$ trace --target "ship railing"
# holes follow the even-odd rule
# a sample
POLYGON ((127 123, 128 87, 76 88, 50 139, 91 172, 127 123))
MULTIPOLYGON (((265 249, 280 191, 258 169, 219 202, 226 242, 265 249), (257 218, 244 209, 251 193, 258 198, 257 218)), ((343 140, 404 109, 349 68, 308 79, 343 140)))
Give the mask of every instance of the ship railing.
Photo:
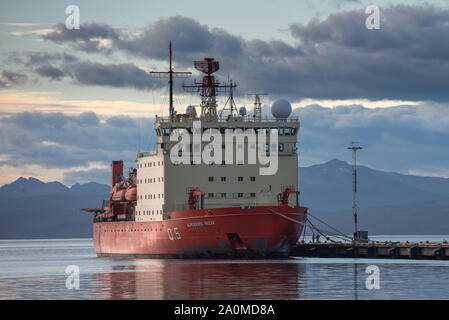
POLYGON ((158 150, 149 150, 151 151, 139 152, 138 154, 138 158, 153 156, 157 156, 158 154, 158 150))
MULTIPOLYGON (((281 119, 269 117, 261 117, 260 119, 251 117, 243 117, 233 118, 235 120, 233 121, 227 117, 218 117, 211 122, 228 123, 242 123, 240 122, 247 123, 265 122, 274 123, 297 123, 300 119, 297 117, 290 117, 285 119, 281 119)), ((186 120, 180 121, 176 118, 171 119, 168 117, 157 117, 155 121, 164 123, 167 122, 184 122, 186 120)), ((201 116, 197 118, 192 120, 203 120, 209 123, 210 119, 206 118, 202 119, 201 116)))

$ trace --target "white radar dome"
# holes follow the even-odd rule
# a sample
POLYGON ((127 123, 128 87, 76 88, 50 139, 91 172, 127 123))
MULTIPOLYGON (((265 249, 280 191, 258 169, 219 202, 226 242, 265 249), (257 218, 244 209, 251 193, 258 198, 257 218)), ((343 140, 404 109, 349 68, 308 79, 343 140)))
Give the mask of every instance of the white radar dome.
POLYGON ((247 111, 245 107, 243 106, 239 108, 239 113, 241 116, 245 116, 247 113, 247 111))
POLYGON ((192 114, 193 110, 194 110, 194 106, 190 105, 188 106, 187 106, 186 110, 186 114, 192 114))
POLYGON ((292 111, 292 109, 291 105, 287 100, 283 99, 279 99, 275 101, 274 101, 271 107, 271 112, 274 117, 278 119, 285 119, 289 117, 292 111))

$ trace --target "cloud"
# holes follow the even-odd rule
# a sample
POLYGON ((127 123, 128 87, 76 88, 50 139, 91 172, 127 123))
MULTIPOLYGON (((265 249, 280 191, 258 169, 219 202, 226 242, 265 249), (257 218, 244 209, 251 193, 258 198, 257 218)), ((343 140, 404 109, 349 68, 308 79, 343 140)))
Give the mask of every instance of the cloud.
POLYGON ((120 121, 115 121, 111 118, 104 121, 92 112, 87 112, 76 115, 66 115, 59 113, 24 112, 5 116, 0 118, 0 144, 2 148, 2 158, 0 165, 16 167, 31 165, 37 165, 49 169, 69 169, 73 167, 88 167, 93 163, 108 163, 112 159, 120 158, 129 161, 134 161, 138 150, 139 129, 143 126, 147 128, 153 128, 153 121, 148 119, 134 119, 124 116, 120 117, 120 121))
POLYGON ((295 109, 294 114, 298 116, 301 122, 299 138, 300 161, 302 166, 314 164, 336 158, 351 161, 351 153, 345 148, 353 141, 360 141, 364 148, 359 154, 358 158, 361 163, 374 168, 404 173, 415 172, 431 175, 447 172, 448 167, 449 153, 447 142, 449 138, 449 109, 447 104, 426 102, 419 105, 369 109, 359 105, 330 108, 326 108, 316 105, 295 109))
POLYGON ((26 52, 22 54, 26 61, 24 64, 29 67, 39 66, 44 65, 49 65, 53 64, 58 63, 66 64, 75 62, 79 60, 78 58, 72 55, 65 53, 59 53, 37 52, 26 52))
POLYGON ((65 74, 59 69, 55 67, 48 65, 39 67, 35 70, 37 74, 38 74, 43 77, 47 77, 52 79, 53 80, 59 80, 63 78, 65 74))
POLYGON ((114 42, 115 47, 135 56, 165 60, 167 59, 168 41, 170 40, 175 44, 176 52, 183 52, 175 57, 181 62, 192 61, 192 56, 201 53, 206 52, 212 48, 216 39, 207 26, 202 25, 193 19, 180 16, 175 16, 165 19, 161 19, 146 28, 137 34, 125 34, 114 42))
POLYGON ((61 112, 68 115, 77 115, 86 112, 93 111, 100 116, 125 115, 136 117, 144 117, 153 116, 157 112, 161 115, 161 105, 157 103, 141 103, 129 99, 125 101, 125 97, 121 100, 114 99, 100 100, 85 99, 69 100, 61 93, 40 91, 29 91, 9 89, 0 90, 0 117, 12 114, 21 113, 25 111, 36 111, 53 113, 57 112, 61 112))
POLYGON ((93 23, 84 23, 80 29, 68 30, 65 24, 56 24, 53 31, 44 35, 42 39, 52 41, 58 44, 67 44, 79 50, 87 52, 94 52, 101 51, 108 54, 110 51, 104 48, 102 40, 118 40, 119 34, 117 30, 109 25, 93 23))
POLYGON ((381 8, 381 30, 369 30, 365 28, 366 15, 364 9, 348 10, 330 15, 322 20, 313 20, 307 24, 290 24, 289 31, 296 43, 292 44, 282 41, 247 40, 221 29, 211 28, 189 17, 177 16, 160 19, 137 33, 128 33, 108 25, 89 24, 79 32, 67 31, 60 26, 53 34, 45 35, 43 39, 70 46, 81 51, 102 53, 106 52, 100 41, 109 40, 110 48, 137 58, 167 60, 167 46, 169 40, 173 40, 176 65, 184 67, 191 66, 193 60, 199 60, 206 56, 212 56, 221 62, 221 75, 230 75, 241 84, 240 92, 264 91, 276 96, 282 96, 296 100, 300 98, 326 99, 417 100, 449 101, 449 83, 446 78, 449 73, 449 43, 446 38, 449 31, 449 9, 426 5, 397 5, 381 8))
POLYGON ((27 27, 36 26, 40 24, 31 23, 15 22, 0 22, 0 25, 14 26, 21 27, 27 27))
POLYGON ((13 85, 15 85, 23 83, 27 80, 27 76, 26 75, 22 73, 4 70, 0 74, 0 88, 8 88, 12 86, 13 85))
POLYGON ((332 14, 322 21, 314 19, 306 25, 294 24, 290 25, 291 34, 306 45, 309 50, 319 53, 315 48, 325 46, 329 48, 342 48, 363 54, 390 57, 405 56, 417 59, 437 59, 448 60, 449 46, 444 40, 449 29, 449 9, 439 8, 428 5, 417 6, 409 5, 397 5, 380 9, 381 25, 381 30, 369 30, 364 27, 367 16, 363 10, 355 11, 349 11, 332 14))
MULTIPOLYGON (((336 158, 351 161, 351 154, 346 148, 352 141, 360 141, 364 149, 358 154, 360 163, 375 168, 406 173, 417 172, 430 175, 444 174, 448 172, 449 152, 447 145, 449 138, 449 107, 445 104, 427 102, 417 106, 405 106, 369 109, 359 105, 328 108, 315 105, 295 109, 293 114, 299 117, 301 124, 298 141, 301 167, 310 165, 336 158)), ((75 115, 67 115, 59 113, 23 112, 0 117, 0 144, 2 148, 0 159, 0 167, 8 167, 19 168, 28 166, 38 166, 47 170, 62 170, 68 172, 63 181, 69 183, 88 176, 91 169, 106 169, 111 160, 124 159, 131 167, 138 151, 153 149, 155 145, 155 134, 141 135, 143 131, 153 130, 154 120, 149 118, 132 118, 125 116, 101 117, 91 111, 75 115)), ((97 178, 103 174, 101 170, 92 171, 97 178)))
POLYGON ((52 33, 55 31, 52 29, 34 29, 36 30, 20 31, 13 31, 9 33, 16 36, 37 35, 40 36, 44 36, 48 34, 52 33))
POLYGON ((65 74, 69 76, 76 81, 76 83, 83 85, 90 85, 107 86, 121 88, 134 88, 140 90, 146 90, 154 88, 158 88, 161 86, 160 82, 153 81, 147 72, 130 63, 126 64, 105 64, 87 61, 81 61, 77 63, 68 65, 63 67, 65 74))
POLYGON ((63 174, 62 182, 67 185, 72 185, 76 183, 82 183, 80 184, 91 182, 96 182, 105 184, 110 185, 110 168, 108 167, 106 168, 96 168, 85 170, 80 170, 68 171, 63 174))
POLYGON ((20 59, 20 63, 31 68, 39 76, 53 80, 61 81, 65 77, 71 78, 76 84, 85 85, 106 86, 120 88, 131 88, 141 90, 147 90, 161 87, 162 83, 159 81, 154 81, 147 72, 131 63, 117 64, 100 63, 81 59, 73 55, 65 53, 31 52, 27 52, 22 55, 23 59, 20 59))

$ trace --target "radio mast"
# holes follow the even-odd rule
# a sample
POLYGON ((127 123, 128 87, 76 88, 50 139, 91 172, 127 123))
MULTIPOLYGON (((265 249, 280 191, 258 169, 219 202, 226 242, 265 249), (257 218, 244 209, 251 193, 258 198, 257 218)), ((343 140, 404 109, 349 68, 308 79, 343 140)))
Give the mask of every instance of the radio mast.
POLYGON ((168 73, 169 83, 169 115, 171 120, 172 120, 174 116, 173 97, 173 79, 174 77, 179 78, 186 78, 190 76, 192 72, 174 72, 172 66, 172 44, 170 40, 169 47, 169 71, 165 72, 150 72, 150 73, 153 77, 162 78, 166 78, 168 73))
POLYGON ((252 93, 247 95, 251 96, 255 96, 254 109, 254 119, 260 121, 262 117, 262 112, 261 101, 260 96, 265 95, 269 95, 266 93, 252 93))
POLYGON ((356 155, 357 151, 363 149, 359 144, 359 142, 352 142, 350 147, 347 148, 353 151, 353 210, 355 227, 354 238, 358 237, 357 234, 358 230, 357 221, 358 208, 357 207, 357 172, 356 155))

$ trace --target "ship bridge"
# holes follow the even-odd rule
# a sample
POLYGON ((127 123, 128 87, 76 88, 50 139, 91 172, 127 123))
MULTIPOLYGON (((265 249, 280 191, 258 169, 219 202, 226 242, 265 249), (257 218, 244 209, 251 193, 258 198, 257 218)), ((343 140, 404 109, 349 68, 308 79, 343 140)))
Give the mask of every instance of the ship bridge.
MULTIPOLYGON (((278 204, 278 195, 288 186, 298 190, 298 169, 297 136, 300 125, 298 117, 290 117, 291 105, 285 100, 279 99, 274 102, 271 109, 273 117, 263 117, 260 99, 261 94, 255 94, 254 112, 248 116, 244 107, 237 109, 232 96, 236 83, 221 85, 212 74, 219 69, 218 61, 207 57, 204 61, 195 62, 195 68, 205 74, 202 81, 183 87, 192 91, 199 91, 201 98, 201 104, 197 106, 187 106, 185 113, 179 114, 174 111, 172 93, 170 95, 169 117, 156 117, 154 128, 157 135, 157 150, 138 153, 137 163, 138 203, 136 209, 136 220, 161 220, 170 218, 170 212, 188 210, 188 195, 186 191, 195 188, 204 194, 204 208, 270 206, 278 204), (222 110, 217 112, 216 94, 229 89, 229 97, 222 110), (231 139, 232 145, 227 144, 231 139)), ((288 205, 296 206, 296 199, 291 198, 288 205)), ((170 65, 170 78, 174 74, 170 65)), ((170 92, 172 92, 172 81, 170 81, 170 92)))

